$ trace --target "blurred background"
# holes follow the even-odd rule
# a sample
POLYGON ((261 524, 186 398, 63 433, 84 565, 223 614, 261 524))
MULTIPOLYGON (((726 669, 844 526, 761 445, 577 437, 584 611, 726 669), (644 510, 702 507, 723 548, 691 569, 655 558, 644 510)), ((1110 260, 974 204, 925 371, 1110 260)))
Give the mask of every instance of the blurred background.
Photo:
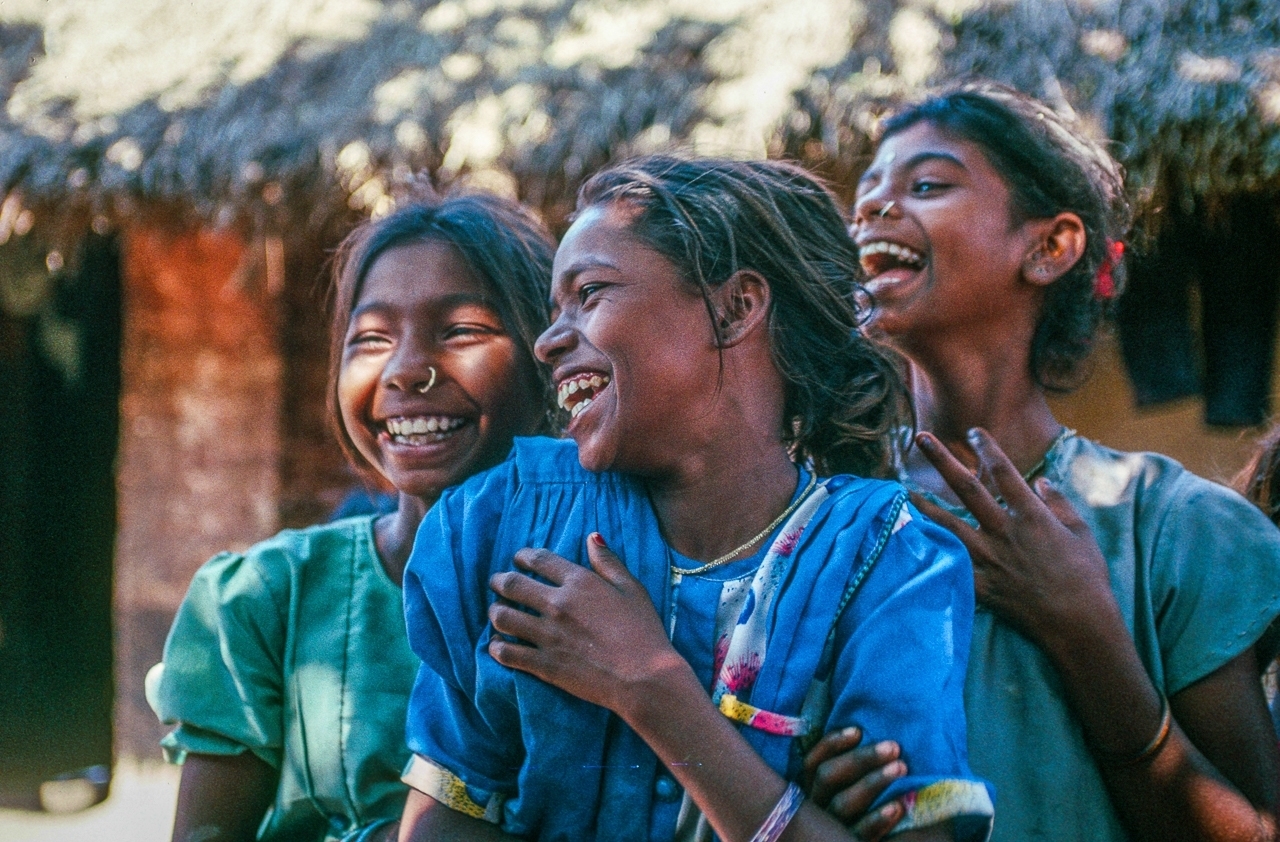
POLYGON ((795 158, 831 180, 847 200, 866 160, 878 116, 929 85, 968 74, 999 78, 1077 114, 1124 162, 1138 215, 1117 328, 1097 352, 1090 381, 1054 405, 1066 423, 1114 447, 1165 451, 1208 478, 1229 479, 1272 413, 1280 250, 1280 14, 1272 0, 216 0, 0 0, 0 523, 0 809, 0 839, 167 838, 174 775, 157 768, 160 729, 141 690, 193 571, 213 553, 328 517, 354 485, 325 426, 324 267, 335 245, 358 220, 387 212, 410 191, 462 181, 524 199, 560 231, 580 179, 616 157, 675 146, 705 153, 795 158), (54 820, 17 810, 73 811, 105 796, 114 766, 117 792, 91 831, 83 818, 54 820), (110 823, 145 807, 157 816, 152 825, 110 823))

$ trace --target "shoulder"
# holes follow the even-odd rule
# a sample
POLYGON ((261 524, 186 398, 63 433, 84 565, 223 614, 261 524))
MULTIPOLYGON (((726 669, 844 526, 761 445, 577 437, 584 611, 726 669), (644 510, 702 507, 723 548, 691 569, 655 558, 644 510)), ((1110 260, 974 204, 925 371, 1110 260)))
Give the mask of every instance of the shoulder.
POLYGON ((288 600, 288 594, 302 576, 322 575, 334 565, 347 568, 361 544, 372 544, 372 515, 362 515, 312 527, 285 530, 240 552, 224 552, 214 556, 199 569, 193 578, 187 599, 212 598, 224 603, 269 598, 283 610, 288 600))

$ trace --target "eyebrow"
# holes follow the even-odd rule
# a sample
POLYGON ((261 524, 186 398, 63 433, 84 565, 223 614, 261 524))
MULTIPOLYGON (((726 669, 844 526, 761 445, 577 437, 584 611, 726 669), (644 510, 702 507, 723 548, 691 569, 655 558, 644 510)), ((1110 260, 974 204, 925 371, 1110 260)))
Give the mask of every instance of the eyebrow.
MULTIPOLYGON (((937 160, 954 165, 967 171, 965 164, 956 156, 947 152, 926 150, 918 153, 905 161, 901 168, 905 170, 910 170, 924 163, 937 160)), ((881 175, 881 170, 872 168, 867 170, 859 180, 858 186, 862 185, 872 178, 881 175)))
POLYGON ((610 269, 616 271, 621 271, 615 263, 598 256, 587 256, 572 264, 553 279, 555 284, 571 283, 579 275, 586 271, 593 269, 610 269))
MULTIPOLYGON (((478 306, 498 313, 498 305, 491 297, 469 293, 458 292, 446 295, 431 301, 431 305, 436 308, 446 310, 464 306, 478 306)), ((354 309, 350 315, 352 320, 366 313, 377 313, 392 309, 387 303, 377 300, 373 300, 362 304, 354 309)))

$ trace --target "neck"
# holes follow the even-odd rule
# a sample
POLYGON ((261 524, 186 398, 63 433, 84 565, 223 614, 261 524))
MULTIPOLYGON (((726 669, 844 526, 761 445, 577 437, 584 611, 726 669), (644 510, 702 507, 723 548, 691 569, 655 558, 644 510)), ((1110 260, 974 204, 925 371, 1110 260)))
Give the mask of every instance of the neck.
MULTIPOLYGON (((912 356, 911 382, 919 428, 934 434, 965 463, 972 467, 977 466, 977 459, 967 442, 967 431, 981 426, 990 433, 1020 471, 1025 473, 1039 463, 1061 429, 1047 402, 1043 391, 1032 378, 1028 354, 1004 354, 969 348, 956 353, 912 356)), ((915 473, 914 465, 924 460, 909 461, 909 470, 915 473)))
MULTIPOLYGON (((776 432, 770 438, 758 438, 726 436, 721 439, 730 445, 719 453, 702 453, 695 463, 675 476, 647 480, 646 485, 665 538, 674 549, 689 558, 706 562, 731 551, 756 535, 787 507, 796 488, 798 471, 776 432)), ((746 557, 759 548, 758 543, 740 553, 740 557, 746 557)))
POLYGON ((426 512, 438 497, 426 498, 400 493, 397 511, 376 519, 374 527, 375 542, 380 560, 389 577, 398 585, 402 585, 404 572, 418 528, 426 512))

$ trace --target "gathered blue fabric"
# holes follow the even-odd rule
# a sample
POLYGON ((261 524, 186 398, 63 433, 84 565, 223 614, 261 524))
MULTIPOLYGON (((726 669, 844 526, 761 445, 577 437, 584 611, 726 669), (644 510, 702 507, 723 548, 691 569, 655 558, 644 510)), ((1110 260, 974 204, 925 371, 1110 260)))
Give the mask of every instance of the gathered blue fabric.
MULTIPOLYGON (((530 676, 497 664, 488 653, 490 576, 513 568, 513 554, 525 547, 541 547, 586 566, 586 537, 598 530, 645 588, 663 618, 672 610, 671 555, 642 484, 624 475, 582 470, 573 442, 519 438, 507 462, 446 492, 421 525, 405 577, 406 618, 411 646, 423 662, 410 702, 406 734, 413 759, 404 779, 453 807, 498 823, 512 835, 539 840, 648 840, 660 763, 645 743, 615 715, 530 676)), ((800 717, 814 684, 829 683, 829 712, 812 736, 857 723, 869 741, 891 738, 901 743, 912 774, 891 786, 878 803, 931 791, 934 797, 921 800, 915 827, 946 819, 972 830, 968 838, 984 839, 991 822, 990 792, 967 769, 962 693, 973 613, 972 571, 962 546, 948 533, 908 508, 898 483, 835 476, 821 485, 827 496, 804 527, 769 612, 767 651, 748 694, 739 701, 783 717, 800 717)), ((741 734, 775 771, 790 780, 799 777, 802 740, 742 725, 741 734)))

